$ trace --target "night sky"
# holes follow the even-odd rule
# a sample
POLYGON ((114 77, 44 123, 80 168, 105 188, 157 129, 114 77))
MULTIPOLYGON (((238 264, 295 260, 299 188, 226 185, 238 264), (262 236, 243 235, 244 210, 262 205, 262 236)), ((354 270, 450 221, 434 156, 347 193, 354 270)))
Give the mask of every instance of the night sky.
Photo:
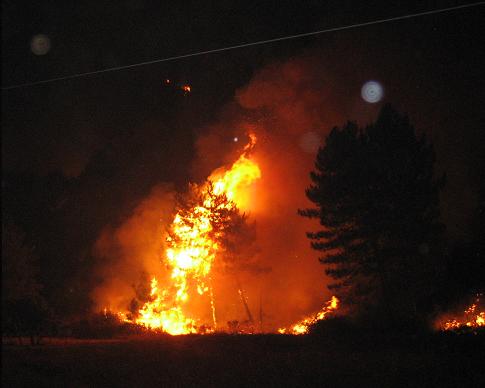
MULTIPOLYGON (((407 112, 418 131, 428 134, 436 149, 438 171, 447 173, 447 186, 442 197, 442 211, 451 239, 466 239, 469 222, 484 190, 485 142, 484 128, 485 66, 483 25, 484 5, 476 7, 218 53, 38 85, 2 90, 2 191, 4 216, 19 224, 36 244, 45 263, 64 263, 44 277, 65 278, 66 267, 79 286, 98 280, 90 275, 92 249, 100 232, 107 225, 120 225, 157 184, 164 183, 180 191, 189 181, 202 179, 231 151, 234 129, 227 128, 227 148, 218 149, 205 165, 199 141, 212 133, 212 125, 243 113, 234 98, 263 71, 294 61, 312 61, 312 69, 321 67, 324 85, 306 85, 325 96, 321 109, 330 111, 323 132, 348 120, 356 120, 363 125, 374 119, 382 103, 389 102, 402 111, 407 112), (377 80, 384 86, 385 94, 381 103, 369 104, 360 98, 360 89, 367 80, 377 80), (191 85, 192 93, 184 93, 180 86, 191 85)), ((393 2, 353 5, 349 1, 261 2, 214 1, 209 3, 194 1, 160 5, 158 1, 144 0, 65 2, 45 1, 30 2, 7 0, 2 2, 2 87, 127 65, 189 53, 458 5, 465 2, 441 1, 417 6, 410 3, 397 6, 393 2), (51 47, 45 55, 35 55, 31 50, 31 39, 38 34, 49 36, 51 47)), ((285 131, 273 130, 273 136, 286 136, 285 131)))

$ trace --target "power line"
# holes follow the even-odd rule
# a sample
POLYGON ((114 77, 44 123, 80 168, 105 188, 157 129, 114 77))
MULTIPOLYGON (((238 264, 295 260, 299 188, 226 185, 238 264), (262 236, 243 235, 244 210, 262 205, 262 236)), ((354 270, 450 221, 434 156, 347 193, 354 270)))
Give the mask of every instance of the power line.
POLYGON ((0 89, 3 90, 8 90, 32 86, 49 83, 57 81, 73 79, 98 74, 117 71, 159 63, 172 61, 192 57, 210 54, 253 46, 306 37, 327 33, 379 24, 429 15, 469 8, 485 4, 485 2, 476 2, 457 6, 438 9, 422 12, 366 22, 316 31, 292 35, 276 38, 241 44, 214 49, 185 54, 159 59, 121 66, 63 76, 32 82, 7 86, 0 89))

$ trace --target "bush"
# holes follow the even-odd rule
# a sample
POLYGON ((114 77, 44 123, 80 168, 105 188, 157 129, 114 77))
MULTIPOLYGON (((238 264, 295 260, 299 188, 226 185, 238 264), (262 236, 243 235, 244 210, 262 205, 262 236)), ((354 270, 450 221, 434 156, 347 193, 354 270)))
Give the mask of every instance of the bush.
POLYGON ((105 313, 99 312, 100 313, 95 313, 87 317, 69 325, 69 330, 75 338, 113 338, 135 334, 145 333, 146 329, 142 326, 120 320, 116 314, 109 312, 105 313))

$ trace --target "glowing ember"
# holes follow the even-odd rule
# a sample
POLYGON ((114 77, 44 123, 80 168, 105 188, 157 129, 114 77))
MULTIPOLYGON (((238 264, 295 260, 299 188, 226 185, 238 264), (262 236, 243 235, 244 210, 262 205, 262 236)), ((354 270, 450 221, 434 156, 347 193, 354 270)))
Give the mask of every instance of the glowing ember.
POLYGON ((466 309, 464 311, 462 316, 449 319, 445 321, 441 325, 442 330, 455 330, 464 327, 476 328, 485 326, 485 311, 479 308, 480 304, 480 299, 482 295, 478 294, 474 303, 473 303, 466 309))
POLYGON ((293 325, 289 328, 281 328, 277 330, 281 334, 291 334, 296 335, 307 334, 310 329, 308 328, 317 322, 326 319, 327 314, 331 313, 337 309, 339 304, 339 300, 336 296, 332 296, 331 300, 327 302, 325 306, 316 314, 312 316, 305 318, 299 322, 293 325))
POLYGON ((197 327, 197 320, 186 316, 183 307, 192 296, 192 287, 200 296, 208 292, 210 296, 213 322, 213 329, 204 328, 204 332, 211 332, 217 327, 214 297, 211 284, 210 272, 216 255, 221 248, 216 240, 218 236, 218 223, 221 212, 236 209, 239 203, 238 193, 240 189, 250 185, 261 176, 259 166, 249 159, 249 153, 256 143, 256 137, 250 134, 250 142, 244 149, 243 153, 229 170, 222 171, 218 170, 213 173, 202 187, 196 188, 202 196, 202 201, 188 210, 181 209, 175 216, 167 238, 166 263, 171 270, 170 279, 171 285, 160 290, 156 278, 152 278, 151 289, 151 298, 139 311, 139 317, 134 321, 150 328, 158 328, 172 335, 195 333, 199 331, 197 327))
POLYGON ((186 93, 190 93, 191 91, 191 86, 189 85, 184 85, 180 88, 186 93))

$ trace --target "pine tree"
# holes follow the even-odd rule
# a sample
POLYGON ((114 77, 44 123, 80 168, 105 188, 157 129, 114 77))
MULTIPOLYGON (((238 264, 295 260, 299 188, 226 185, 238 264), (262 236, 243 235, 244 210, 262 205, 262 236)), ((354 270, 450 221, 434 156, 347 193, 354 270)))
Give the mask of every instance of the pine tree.
POLYGON ((320 148, 316 158, 315 169, 310 176, 313 183, 306 191, 307 196, 317 207, 298 211, 302 216, 319 219, 324 229, 308 234, 313 248, 323 253, 320 261, 325 265, 327 274, 336 281, 328 287, 336 290, 344 301, 355 307, 354 311, 380 311, 387 320, 392 323, 415 321, 423 319, 432 307, 442 270, 440 252, 442 248, 443 226, 439 220, 439 194, 444 182, 444 178, 436 179, 434 175, 435 158, 433 148, 424 135, 419 137, 407 118, 386 105, 381 111, 376 122, 361 130, 355 123, 348 123, 341 128, 334 128, 328 136, 324 147, 320 148))

